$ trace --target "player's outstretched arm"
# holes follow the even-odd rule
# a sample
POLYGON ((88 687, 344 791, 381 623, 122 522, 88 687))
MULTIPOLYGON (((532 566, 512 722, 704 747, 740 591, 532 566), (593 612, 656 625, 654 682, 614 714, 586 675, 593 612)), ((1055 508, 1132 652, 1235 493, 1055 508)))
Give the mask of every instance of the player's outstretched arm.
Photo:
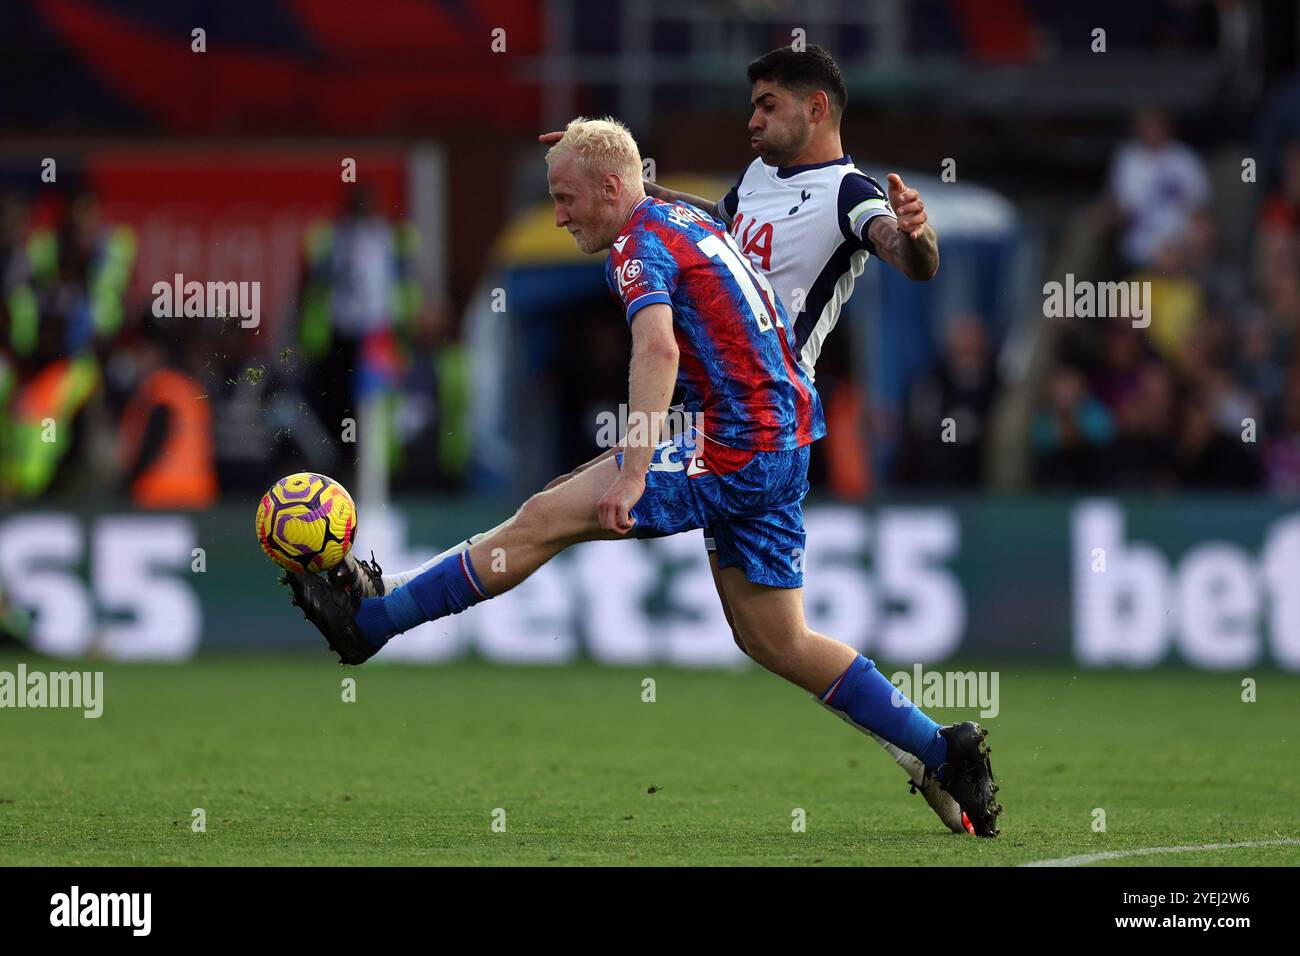
POLYGON ((617 478, 596 506, 601 528, 623 534, 631 530, 634 523, 629 513, 644 493, 646 476, 659 438, 676 382, 680 354, 674 337, 671 306, 657 302, 639 310, 632 321, 633 346, 629 377, 629 426, 622 466, 617 478))
POLYGON ((871 219, 866 229, 879 257, 914 281, 925 281, 930 279, 938 272, 939 258, 937 234, 928 221, 923 202, 917 190, 906 186, 897 174, 891 173, 888 177, 889 200, 897 219, 881 215, 871 219))

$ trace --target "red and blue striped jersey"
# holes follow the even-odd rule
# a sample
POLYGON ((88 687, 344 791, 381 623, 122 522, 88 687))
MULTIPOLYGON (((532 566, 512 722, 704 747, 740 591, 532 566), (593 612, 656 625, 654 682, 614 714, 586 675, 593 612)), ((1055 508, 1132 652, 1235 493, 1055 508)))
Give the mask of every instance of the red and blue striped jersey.
POLYGON ((768 281, 743 257, 724 224, 690 205, 668 203, 648 197, 634 208, 611 248, 605 275, 613 295, 622 302, 629 324, 640 309, 655 303, 670 304, 680 357, 677 384, 683 393, 685 410, 698 416, 705 439, 732 448, 756 451, 779 451, 802 447, 824 436, 826 429, 819 395, 798 361, 793 328, 768 281))

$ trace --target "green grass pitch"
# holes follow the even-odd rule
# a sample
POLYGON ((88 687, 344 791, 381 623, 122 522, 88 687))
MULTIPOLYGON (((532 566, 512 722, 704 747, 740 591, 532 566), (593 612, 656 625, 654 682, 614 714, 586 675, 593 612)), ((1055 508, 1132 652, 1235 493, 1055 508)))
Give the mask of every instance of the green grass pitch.
MULTIPOLYGON (((587 864, 1006 865, 1103 851, 1298 838, 1300 676, 1257 672, 1258 702, 1241 702, 1241 675, 1185 672, 1110 673, 1000 667, 1001 714, 986 722, 1003 803, 1003 836, 992 841, 949 835, 881 749, 789 685, 761 671, 696 672, 664 668, 506 668, 471 662, 433 668, 374 665, 344 670, 320 657, 205 657, 186 665, 75 664, 24 657, 30 670, 104 669, 104 715, 96 721, 67 710, 0 710, 0 865, 587 864), (343 703, 341 681, 356 678, 356 702, 343 703), (656 679, 656 702, 641 701, 644 677, 656 679), (193 809, 206 813, 206 832, 192 832, 193 809), (796 807, 806 812, 806 832, 792 830, 796 807), (1105 833, 1092 829, 1096 808, 1105 810, 1105 833), (495 809, 505 810, 505 832, 492 829, 495 809)), ((1300 844, 1104 860, 1103 865, 1300 865, 1300 844)), ((942 709, 933 715, 945 723, 976 714, 942 709)), ((15 671, 19 657, 2 656, 0 670, 15 671)))

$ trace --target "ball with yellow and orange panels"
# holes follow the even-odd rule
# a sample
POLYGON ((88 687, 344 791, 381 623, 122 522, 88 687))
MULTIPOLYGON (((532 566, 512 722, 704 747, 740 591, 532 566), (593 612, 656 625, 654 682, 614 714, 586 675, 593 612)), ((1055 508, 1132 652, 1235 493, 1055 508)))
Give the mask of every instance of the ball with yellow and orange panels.
POLYGON ((279 479, 263 496, 257 509, 256 528, 258 540, 265 554, 280 567, 299 572, 325 572, 340 562, 353 546, 357 528, 357 510, 353 499, 342 485, 327 476, 310 472, 301 472, 279 479))

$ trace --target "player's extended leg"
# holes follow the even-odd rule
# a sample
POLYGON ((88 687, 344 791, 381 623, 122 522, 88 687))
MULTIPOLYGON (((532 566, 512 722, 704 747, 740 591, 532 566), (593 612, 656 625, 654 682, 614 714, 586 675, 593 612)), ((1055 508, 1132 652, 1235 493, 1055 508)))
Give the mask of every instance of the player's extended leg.
MULTIPOLYGON (((877 734, 850 721, 850 723, 881 746, 900 768, 907 774, 913 793, 920 792, 927 803, 945 825, 954 833, 973 833, 974 829, 955 800, 940 787, 936 778, 927 773, 926 768, 919 758, 886 740, 877 734)), ((741 651, 748 654, 744 640, 737 628, 723 584, 716 550, 710 537, 710 530, 705 528, 706 549, 711 572, 723 612, 735 642, 741 651)), ((813 693, 811 698, 826 707, 817 693, 813 693)))
POLYGON ((930 773, 935 774, 969 817, 978 835, 997 836, 995 790, 982 744, 984 732, 970 722, 942 728, 914 705, 875 668, 874 663, 843 643, 809 629, 804 618, 801 588, 772 587, 751 582, 739 567, 725 567, 718 572, 732 618, 750 656, 767 669, 804 688, 855 726, 876 734, 920 759, 930 773))
MULTIPOLYGON (((447 549, 415 568, 392 574, 383 574, 377 567, 348 555, 328 573, 330 582, 348 591, 355 590, 363 597, 379 597, 411 582, 422 573, 436 566, 449 557, 464 551, 485 538, 500 531, 509 521, 500 524, 486 532, 480 532, 447 549)), ((615 447, 611 447, 572 471, 553 479, 541 490, 548 491, 610 458, 619 450, 615 447)))
POLYGON ((579 541, 618 538, 618 534, 601 529, 595 506, 616 478, 620 464, 611 457, 548 491, 531 496, 511 519, 469 549, 448 557, 403 586, 380 598, 362 598, 361 594, 333 587, 315 575, 288 574, 286 579, 309 620, 319 628, 345 663, 359 664, 370 657, 394 635, 425 622, 453 614, 516 586, 563 549, 579 541))
POLYGON ((618 534, 601 529, 595 505, 618 475, 618 464, 611 459, 590 468, 570 480, 529 498, 513 517, 466 550, 450 557, 384 598, 364 602, 358 619, 364 632, 375 639, 383 639, 427 621, 458 612, 479 601, 511 590, 565 548, 580 541, 619 538, 618 534))

